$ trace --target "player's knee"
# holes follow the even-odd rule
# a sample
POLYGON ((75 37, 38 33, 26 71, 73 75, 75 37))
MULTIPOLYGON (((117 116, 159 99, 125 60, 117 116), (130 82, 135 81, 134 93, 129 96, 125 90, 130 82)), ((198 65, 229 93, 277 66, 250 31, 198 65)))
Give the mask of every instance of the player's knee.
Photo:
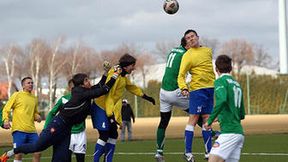
POLYGON ((40 157, 41 155, 41 153, 40 152, 45 150, 48 146, 44 143, 40 142, 36 142, 38 143, 34 143, 34 145, 32 145, 33 149, 33 152, 37 152, 38 153, 34 153, 35 156, 38 156, 38 155, 35 154, 39 153, 39 155, 40 157))
POLYGON ((35 159, 40 159, 41 155, 41 152, 35 152, 33 155, 35 159))
MULTIPOLYGON (((224 158, 223 160, 220 156, 217 155, 211 154, 210 153, 208 162, 224 162, 224 158)), ((225 162, 226 162, 226 161, 225 160, 225 162)))
POLYGON ((208 119, 210 114, 204 114, 201 116, 202 120, 203 123, 207 122, 208 119))
POLYGON ((15 156, 14 159, 17 160, 22 160, 22 154, 20 153, 13 155, 15 156))
MULTIPOLYGON (((212 129, 211 128, 207 129, 203 126, 205 125, 202 125, 202 131, 211 131, 212 129)), ((200 125, 199 124, 199 126, 200 126, 200 125)))

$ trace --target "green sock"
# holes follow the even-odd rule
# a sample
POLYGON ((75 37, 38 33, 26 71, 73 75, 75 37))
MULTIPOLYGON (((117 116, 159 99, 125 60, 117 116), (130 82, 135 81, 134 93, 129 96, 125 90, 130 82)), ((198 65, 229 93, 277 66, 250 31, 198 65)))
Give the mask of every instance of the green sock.
POLYGON ((163 155, 164 144, 165 140, 165 129, 161 128, 158 128, 157 131, 157 151, 158 153, 163 155))

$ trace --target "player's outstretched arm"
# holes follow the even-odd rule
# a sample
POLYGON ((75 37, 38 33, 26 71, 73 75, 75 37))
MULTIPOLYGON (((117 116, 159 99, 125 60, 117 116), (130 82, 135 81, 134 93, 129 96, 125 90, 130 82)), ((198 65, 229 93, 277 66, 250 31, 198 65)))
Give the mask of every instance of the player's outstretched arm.
POLYGON ((94 85, 96 86, 94 86, 89 90, 85 91, 82 95, 83 98, 87 98, 91 99, 99 97, 108 93, 116 81, 116 80, 120 74, 120 72, 119 71, 115 71, 113 75, 107 83, 102 86, 99 86, 101 87, 94 85))

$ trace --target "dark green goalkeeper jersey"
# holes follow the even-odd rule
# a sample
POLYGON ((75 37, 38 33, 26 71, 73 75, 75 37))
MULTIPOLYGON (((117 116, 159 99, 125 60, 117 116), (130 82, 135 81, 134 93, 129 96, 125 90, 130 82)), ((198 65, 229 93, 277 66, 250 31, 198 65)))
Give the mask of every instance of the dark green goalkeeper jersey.
POLYGON ((214 83, 215 106, 208 120, 208 125, 211 125, 214 120, 218 115, 218 120, 220 124, 221 133, 228 133, 243 134, 243 129, 241 124, 241 120, 245 118, 245 113, 243 97, 243 92, 241 87, 239 83, 229 74, 222 74, 214 83))
POLYGON ((178 87, 178 85, 177 80, 180 66, 182 57, 186 51, 186 50, 184 47, 180 46, 179 47, 173 48, 167 57, 166 64, 165 72, 162 80, 162 84, 161 88, 167 91, 173 91, 177 89, 178 87))
MULTIPOLYGON (((46 119, 44 126, 44 130, 52 120, 54 116, 58 113, 60 108, 71 99, 71 93, 70 93, 66 95, 65 95, 60 98, 52 109, 48 114, 46 118, 46 119)), ((76 134, 81 132, 85 130, 86 127, 85 122, 84 120, 83 122, 82 122, 78 124, 73 125, 71 131, 72 134, 76 134)))

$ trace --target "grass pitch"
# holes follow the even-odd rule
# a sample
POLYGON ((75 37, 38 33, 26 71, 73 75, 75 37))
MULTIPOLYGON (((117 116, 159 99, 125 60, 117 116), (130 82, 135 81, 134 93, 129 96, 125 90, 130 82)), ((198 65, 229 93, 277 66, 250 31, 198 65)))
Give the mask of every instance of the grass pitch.
MULTIPOLYGON (((251 135, 245 136, 245 142, 243 147, 240 161, 243 162, 284 162, 288 161, 288 134, 270 134, 266 135, 251 135)), ((116 151, 113 161, 118 162, 154 162, 155 146, 156 145, 154 140, 137 140, 139 141, 122 142, 118 142, 116 147, 116 151)), ((165 155, 165 162, 185 162, 182 158, 183 153, 184 149, 184 139, 166 139, 164 155, 165 155)), ((203 159, 204 157, 204 149, 203 142, 202 138, 195 138, 193 145, 193 152, 196 157, 196 162, 207 162, 203 159)), ((86 162, 92 162, 93 160, 94 142, 88 143, 88 148, 86 156, 86 162)), ((51 161, 52 148, 50 148, 45 151, 42 154, 41 162, 47 162, 51 161)), ((31 155, 25 155, 23 161, 24 162, 31 161, 31 155)), ((0 149, 1 153, 10 147, 1 147, 0 149)), ((73 162, 76 162, 75 157, 73 157, 73 162)), ((14 160, 8 160, 12 162, 14 160)))

